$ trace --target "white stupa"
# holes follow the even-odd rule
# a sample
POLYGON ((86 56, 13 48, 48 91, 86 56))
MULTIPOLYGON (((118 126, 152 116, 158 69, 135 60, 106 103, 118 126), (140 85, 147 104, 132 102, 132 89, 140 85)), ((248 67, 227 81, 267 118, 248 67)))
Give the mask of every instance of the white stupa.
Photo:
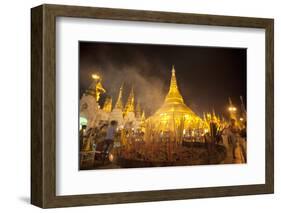
POLYGON ((123 112, 122 94, 123 90, 123 84, 120 88, 118 98, 114 108, 113 109, 109 116, 109 122, 113 120, 117 121, 118 123, 118 127, 122 126, 124 125, 123 112))

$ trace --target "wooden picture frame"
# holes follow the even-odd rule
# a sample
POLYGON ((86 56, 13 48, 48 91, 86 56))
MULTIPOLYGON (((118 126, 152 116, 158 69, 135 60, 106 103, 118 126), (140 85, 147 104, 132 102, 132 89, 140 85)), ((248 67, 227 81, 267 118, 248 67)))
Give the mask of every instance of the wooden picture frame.
POLYGON ((274 193, 274 23, 273 19, 207 15, 161 12, 87 7, 55 5, 42 5, 31 9, 31 126, 31 204, 44 208, 107 204, 158 201, 197 198, 261 194, 274 193), (56 17, 89 18, 134 21, 187 24, 201 25, 258 28, 265 29, 266 39, 266 111, 266 169, 265 184, 252 185, 182 189, 177 189, 153 191, 147 191, 80 195, 56 196, 56 79, 56 70, 55 66, 56 62, 56 17))

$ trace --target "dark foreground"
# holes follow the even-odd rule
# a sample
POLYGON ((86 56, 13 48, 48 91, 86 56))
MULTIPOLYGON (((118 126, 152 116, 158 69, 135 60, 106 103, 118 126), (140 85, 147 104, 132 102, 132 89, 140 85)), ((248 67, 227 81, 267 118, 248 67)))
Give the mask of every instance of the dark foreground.
MULTIPOLYGON (((88 153, 88 156, 81 161, 80 158, 80 170, 104 169, 127 168, 161 167, 174 166, 182 166, 203 165, 226 164, 233 163, 231 158, 227 157, 228 154, 226 148, 222 145, 216 144, 212 144, 197 142, 187 142, 179 145, 174 145, 168 144, 164 146, 155 144, 155 145, 147 147, 148 146, 135 146, 131 145, 121 148, 113 148, 106 158, 101 158, 101 153, 97 152, 97 153, 92 152, 88 153)), ((80 157, 81 159, 81 152, 80 157)))

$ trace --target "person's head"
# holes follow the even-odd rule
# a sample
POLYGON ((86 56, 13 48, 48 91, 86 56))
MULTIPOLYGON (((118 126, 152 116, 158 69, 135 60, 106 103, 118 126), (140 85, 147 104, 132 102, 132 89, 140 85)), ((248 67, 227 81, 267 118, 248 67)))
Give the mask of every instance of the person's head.
POLYGON ((116 120, 112 120, 110 123, 111 126, 117 126, 118 122, 116 120))

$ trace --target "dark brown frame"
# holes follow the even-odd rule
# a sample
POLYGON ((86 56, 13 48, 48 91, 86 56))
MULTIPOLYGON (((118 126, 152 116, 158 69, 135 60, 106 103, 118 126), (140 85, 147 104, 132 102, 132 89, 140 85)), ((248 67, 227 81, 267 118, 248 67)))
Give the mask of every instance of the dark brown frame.
POLYGON ((123 203, 157 201, 226 196, 248 195, 274 193, 274 19, 239 17, 177 13, 116 9, 56 5, 42 5, 31 9, 31 125, 31 203, 37 206, 45 208, 90 205, 123 203), (56 17, 68 17, 120 20, 187 24, 221 26, 256 28, 260 28, 265 29, 266 35, 266 117, 266 151, 266 183, 257 185, 229 186, 188 189, 177 189, 153 191, 129 192, 82 195, 56 196, 56 86, 56 70, 55 66, 56 62, 55 54, 56 50, 56 43, 55 39, 56 31, 56 17))

